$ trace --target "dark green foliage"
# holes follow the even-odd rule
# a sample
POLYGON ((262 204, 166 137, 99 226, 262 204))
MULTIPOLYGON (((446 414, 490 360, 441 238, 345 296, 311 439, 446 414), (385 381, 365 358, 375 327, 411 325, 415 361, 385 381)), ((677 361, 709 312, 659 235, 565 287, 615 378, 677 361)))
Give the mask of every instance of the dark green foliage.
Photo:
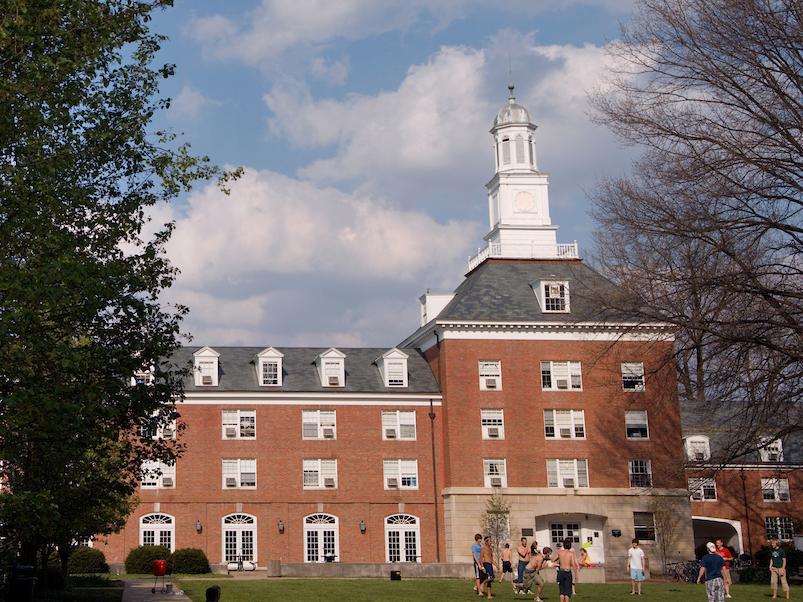
POLYGON ((168 573, 172 573, 172 556, 168 548, 164 546, 141 546, 131 550, 126 558, 125 563, 126 572, 130 574, 152 574, 153 561, 161 559, 167 560, 167 569, 168 573))
POLYGON ((102 551, 84 546, 80 546, 75 549, 70 556, 69 560, 68 569, 68 574, 79 574, 102 573, 108 572, 109 568, 105 560, 105 556, 102 551))
POLYGON ((187 574, 202 574, 210 572, 209 563, 205 554, 201 549, 188 548, 176 550, 172 556, 173 572, 187 574))
POLYGON ((66 586, 66 580, 59 567, 57 566, 49 566, 44 569, 41 569, 36 572, 37 584, 37 589, 41 591, 54 590, 64 590, 66 586))
MULTIPOLYGON (((779 547, 783 549, 786 555, 787 567, 787 573, 791 575, 796 575, 803 564, 803 551, 797 550, 792 542, 782 542, 779 547)), ((772 548, 769 546, 763 546, 755 555, 755 562, 761 567, 769 567, 770 555, 772 548)))
POLYGON ((738 583, 759 583, 768 584, 770 579, 770 572, 767 567, 752 566, 738 570, 738 583))

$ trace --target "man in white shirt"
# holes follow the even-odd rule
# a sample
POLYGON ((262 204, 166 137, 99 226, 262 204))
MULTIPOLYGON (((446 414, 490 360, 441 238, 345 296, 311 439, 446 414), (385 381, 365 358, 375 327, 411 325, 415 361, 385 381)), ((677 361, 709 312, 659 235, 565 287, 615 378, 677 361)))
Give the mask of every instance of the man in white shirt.
POLYGON ((633 539, 631 547, 628 551, 628 560, 627 565, 630 572, 631 580, 631 595, 641 595, 641 583, 646 579, 644 570, 646 557, 643 550, 639 547, 639 543, 637 539, 633 539))

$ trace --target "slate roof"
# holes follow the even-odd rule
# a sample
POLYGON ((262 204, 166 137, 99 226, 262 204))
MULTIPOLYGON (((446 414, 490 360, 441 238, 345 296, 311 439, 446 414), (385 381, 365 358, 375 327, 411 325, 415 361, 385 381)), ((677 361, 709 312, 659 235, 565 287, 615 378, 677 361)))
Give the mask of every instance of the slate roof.
MULTIPOLYGON (((185 379, 185 391, 270 392, 274 391, 291 392, 366 393, 415 393, 440 394, 439 386, 426 360, 418 350, 406 348, 401 350, 408 355, 408 387, 385 387, 379 368, 374 362, 389 348, 337 348, 345 354, 345 387, 322 387, 315 363, 316 358, 329 348, 296 348, 276 347, 284 356, 282 363, 283 373, 282 387, 265 387, 258 384, 255 363, 256 354, 266 347, 214 347, 214 350, 219 353, 219 383, 218 387, 204 386, 196 387, 192 375, 185 379)), ((172 360, 179 366, 193 366, 193 353, 203 347, 183 347, 174 354, 172 360)))
POLYGON ((634 321, 639 319, 625 313, 603 308, 600 300, 603 295, 619 295, 619 290, 614 284, 580 261, 512 261, 488 259, 469 274, 455 291, 455 296, 438 315, 438 320, 461 320, 503 322, 528 321, 568 322, 587 321, 634 321), (541 280, 568 281, 570 294, 570 313, 546 313, 542 311, 532 285, 538 287, 541 280))
MULTIPOLYGON (((722 406, 713 409, 709 406, 687 401, 680 401, 681 425, 684 438, 694 436, 705 436, 709 438, 709 445, 712 457, 712 462, 716 463, 720 458, 734 455, 730 447, 743 448, 744 431, 749 430, 749 425, 744 424, 744 415, 741 409, 736 405, 732 408, 722 406)), ((803 464, 803 432, 794 432, 782 437, 783 464, 803 464)), ((751 464, 762 463, 758 450, 744 453, 728 462, 738 464, 751 464)), ((779 425, 779 432, 784 425, 779 425)))

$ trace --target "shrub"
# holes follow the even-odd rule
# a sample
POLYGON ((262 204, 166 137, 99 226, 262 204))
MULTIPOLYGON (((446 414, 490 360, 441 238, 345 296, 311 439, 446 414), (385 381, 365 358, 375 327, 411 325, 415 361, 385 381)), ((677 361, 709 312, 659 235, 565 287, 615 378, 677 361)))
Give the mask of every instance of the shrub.
MULTIPOLYGON (((787 574, 792 575, 796 575, 803 563, 803 551, 797 550, 792 542, 781 542, 780 548, 785 551, 787 563, 787 574)), ((769 546, 763 546, 755 555, 756 564, 760 567, 769 567, 770 555, 772 548, 769 546)))
POLYGON ((126 573, 143 574, 151 574, 153 561, 159 559, 167 560, 167 571, 172 572, 171 554, 168 548, 164 546, 141 546, 131 550, 125 560, 126 573))
POLYGON ((768 568, 758 567, 746 567, 738 571, 738 583, 761 583, 765 584, 769 582, 770 578, 770 574, 768 568))
POLYGON ((68 574, 106 573, 109 569, 102 551, 97 549, 84 546, 74 549, 69 558, 68 567, 68 574))
POLYGON ((37 584, 37 588, 39 591, 56 590, 64 590, 66 586, 66 580, 59 567, 49 566, 45 569, 40 569, 36 571, 37 584))
POLYGON ((199 549, 188 548, 174 551, 172 559, 173 563, 173 571, 176 573, 197 574, 201 574, 210 572, 208 559, 203 551, 199 549))

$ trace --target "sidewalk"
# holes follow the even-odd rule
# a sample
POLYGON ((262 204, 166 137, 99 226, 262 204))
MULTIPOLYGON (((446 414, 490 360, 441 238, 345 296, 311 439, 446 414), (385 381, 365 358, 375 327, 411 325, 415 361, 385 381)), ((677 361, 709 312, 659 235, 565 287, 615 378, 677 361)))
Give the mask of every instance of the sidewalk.
MULTIPOLYGON (((150 591, 153 586, 153 579, 147 580, 130 580, 125 582, 125 587, 122 602, 176 602, 181 601, 186 602, 190 602, 190 598, 185 595, 176 595, 177 588, 174 583, 174 591, 169 593, 163 594, 157 589, 155 595, 150 591)), ((161 580, 159 580, 159 586, 161 586, 161 580)))

